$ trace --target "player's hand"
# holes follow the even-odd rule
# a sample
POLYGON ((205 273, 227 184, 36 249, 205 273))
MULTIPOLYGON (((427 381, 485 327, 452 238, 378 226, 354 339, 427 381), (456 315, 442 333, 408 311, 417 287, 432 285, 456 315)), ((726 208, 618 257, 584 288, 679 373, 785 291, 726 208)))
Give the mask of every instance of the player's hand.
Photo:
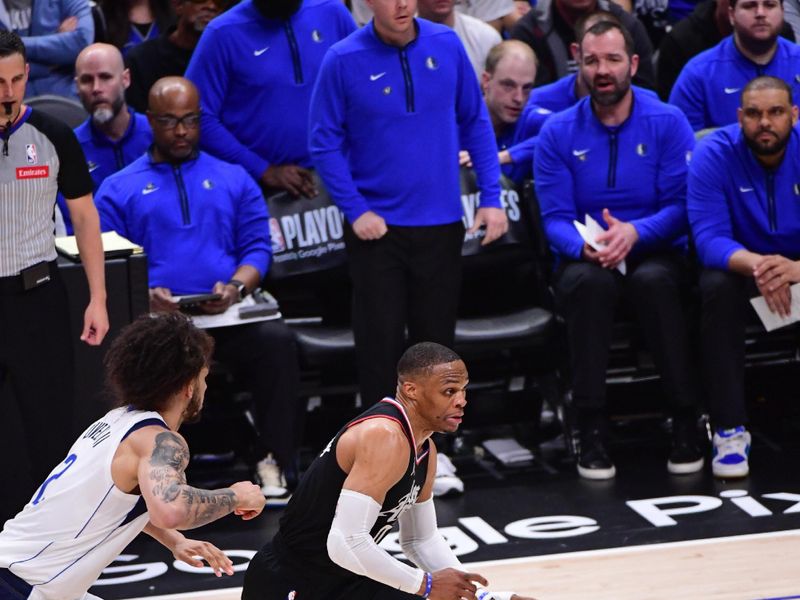
POLYGON ((475 594, 477 587, 473 581, 484 587, 488 586, 487 580, 481 575, 474 573, 463 572, 452 568, 447 568, 432 573, 432 585, 429 597, 432 600, 461 600, 462 598, 468 600, 476 600, 475 594))
POLYGON ((96 346, 100 345, 109 329, 109 321, 105 302, 101 300, 90 300, 84 314, 84 326, 80 339, 91 346, 96 346))
POLYGON ((621 221, 612 216, 606 207, 603 211, 603 219, 609 225, 608 229, 597 237, 596 241, 605 246, 598 253, 601 266, 611 269, 615 268, 624 260, 639 238, 638 232, 632 224, 621 221))
POLYGON ((459 153, 459 165, 463 167, 472 168, 473 165, 468 151, 462 149, 459 153))
POLYGON ((163 287, 149 288, 150 310, 153 312, 172 312, 178 310, 178 305, 174 300, 172 295, 170 289, 163 287))
POLYGON ((204 559, 213 570, 217 577, 221 577, 223 572, 230 576, 234 575, 233 565, 232 561, 219 549, 211 543, 203 541, 185 538, 177 543, 173 550, 173 554, 174 558, 194 567, 200 568, 204 566, 203 562, 198 557, 204 559))
POLYGON ((212 300, 201 303, 200 307, 202 311, 208 314, 219 314, 224 312, 233 304, 239 300, 239 296, 238 289, 234 286, 218 281, 212 289, 211 293, 222 295, 220 300, 212 300))
POLYGON ((254 518, 260 514, 266 504, 266 500, 259 486, 249 481, 242 481, 234 484, 230 487, 234 492, 236 500, 236 507, 233 514, 241 516, 243 520, 249 520, 254 518))
POLYGON ((373 211, 367 211, 361 215, 353 222, 352 227, 354 232, 359 239, 364 240, 376 240, 381 238, 387 233, 388 229, 384 219, 373 211))
POLYGON ((486 228, 486 232, 484 238, 481 243, 482 246, 488 245, 503 235, 508 231, 508 220, 505 212, 502 208, 484 207, 477 210, 473 226, 467 232, 474 233, 484 224, 486 228))
POLYGON ((313 198, 318 194, 311 171, 297 165, 287 164, 289 165, 271 165, 263 174, 261 180, 266 187, 285 189, 294 197, 303 196, 309 198, 313 198))

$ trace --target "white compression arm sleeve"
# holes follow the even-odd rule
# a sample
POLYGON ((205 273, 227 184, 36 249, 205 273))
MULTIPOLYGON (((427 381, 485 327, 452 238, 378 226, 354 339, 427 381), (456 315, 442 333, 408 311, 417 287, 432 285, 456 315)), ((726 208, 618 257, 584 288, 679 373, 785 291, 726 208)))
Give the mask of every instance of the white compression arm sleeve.
POLYGON ((370 531, 376 522, 381 506, 371 497, 351 490, 343 489, 339 498, 336 511, 327 540, 327 551, 332 561, 343 568, 411 594, 417 594, 425 577, 425 573, 419 569, 413 568, 395 559, 377 545, 370 535, 370 531))
POLYGON ((414 504, 399 517, 400 533, 400 545, 405 555, 414 563, 427 571, 434 572, 448 567, 461 569, 461 564, 448 544, 438 530, 434 504, 432 498, 426 501, 414 504))

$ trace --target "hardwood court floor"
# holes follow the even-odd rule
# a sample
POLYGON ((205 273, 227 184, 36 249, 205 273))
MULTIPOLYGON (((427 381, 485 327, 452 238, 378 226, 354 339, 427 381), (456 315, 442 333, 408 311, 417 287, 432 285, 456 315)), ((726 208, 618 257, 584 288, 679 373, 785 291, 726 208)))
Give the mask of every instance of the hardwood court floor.
MULTIPOLYGON (((672 600, 676 598, 704 600, 781 600, 796 597, 800 591, 800 577, 797 569, 796 552, 800 545, 800 530, 733 537, 571 553, 557 555, 489 561, 467 564, 470 570, 481 573, 489 579, 494 590, 511 590, 542 600, 672 600)), ((153 597, 148 600, 239 600, 241 588, 153 597)))

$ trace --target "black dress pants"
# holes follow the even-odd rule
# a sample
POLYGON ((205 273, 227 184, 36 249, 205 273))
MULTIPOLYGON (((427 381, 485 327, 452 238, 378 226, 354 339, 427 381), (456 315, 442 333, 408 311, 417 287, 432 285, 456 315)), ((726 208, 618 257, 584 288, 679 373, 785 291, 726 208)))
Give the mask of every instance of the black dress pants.
MULTIPOLYGON (((74 406, 74 362, 68 298, 56 266, 53 262, 50 269, 51 281, 33 289, 24 291, 20 277, 0 278, 0 387, 7 382, 18 405, 33 480, 36 486, 43 482, 54 467, 64 459, 74 439, 72 426, 74 406)), ((13 460, 18 451, 4 447, 2 454, 5 460, 13 460)))
POLYGON ((726 271, 709 269, 701 271, 700 284, 702 300, 701 332, 704 373, 711 420, 716 428, 731 428, 745 424, 747 420, 744 390, 745 348, 746 324, 755 320, 755 313, 749 303, 749 298, 760 295, 753 279, 726 271))
POLYGON ((566 319, 572 374, 573 400, 579 410, 599 410, 605 407, 606 386, 605 382, 615 310, 623 297, 633 306, 647 343, 662 377, 673 411, 684 411, 697 406, 698 394, 690 353, 684 295, 688 282, 686 262, 682 256, 663 253, 628 262, 627 275, 587 262, 569 262, 561 266, 556 281, 556 297, 559 309, 566 319))
POLYGON ((461 279, 461 250, 465 232, 463 223, 459 222, 441 226, 407 227, 390 226, 387 233, 379 240, 365 241, 358 239, 350 227, 346 227, 344 236, 353 286, 353 322, 360 390, 364 404, 369 405, 388 395, 393 396, 396 389, 396 364, 406 346, 406 326, 409 344, 425 341, 436 342, 451 348, 453 344, 461 279))
POLYGON ((256 419, 260 437, 260 453, 272 451, 281 468, 292 469, 296 459, 296 452, 301 438, 305 407, 298 397, 299 369, 295 336, 282 320, 275 320, 206 330, 215 338, 214 358, 229 367, 252 394, 256 412, 256 419))

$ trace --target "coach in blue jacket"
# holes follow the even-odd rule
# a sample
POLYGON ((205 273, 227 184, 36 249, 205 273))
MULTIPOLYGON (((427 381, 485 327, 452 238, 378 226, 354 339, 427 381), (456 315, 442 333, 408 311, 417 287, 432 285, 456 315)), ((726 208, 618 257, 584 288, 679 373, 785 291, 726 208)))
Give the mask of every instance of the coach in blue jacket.
POLYGON ((692 127, 695 131, 707 128, 725 126, 736 122, 740 96, 743 89, 750 80, 758 76, 769 75, 783 79, 791 85, 796 99, 800 88, 800 46, 779 36, 783 25, 783 0, 730 0, 729 12, 735 33, 712 48, 692 58, 682 70, 670 94, 669 102, 677 106, 686 114, 692 127))
POLYGON ((327 52, 312 96, 309 147, 314 163, 335 203, 342 209, 349 224, 344 233, 354 288, 353 321, 363 402, 372 403, 396 391, 395 365, 405 346, 406 323, 411 343, 426 340, 452 346, 460 281, 460 254, 464 236, 459 183, 459 149, 469 151, 481 190, 481 206, 476 215, 474 229, 486 224, 485 244, 505 233, 508 223, 500 205, 499 168, 494 135, 475 74, 461 42, 451 28, 415 18, 416 0, 367 0, 374 13, 374 20, 327 52))
POLYGON ((713 470, 718 477, 739 477, 747 475, 750 434, 745 430, 744 367, 745 324, 755 315, 747 304, 747 298, 763 294, 771 311, 779 316, 791 313, 792 293, 789 286, 800 281, 800 136, 796 127, 798 108, 793 105, 790 86, 775 77, 759 77, 747 84, 742 95, 738 123, 716 131, 699 143, 689 171, 687 206, 699 258, 704 268, 700 281, 703 300, 703 347, 708 378, 709 406, 715 428, 713 470))
POLYGON ((695 438, 696 387, 691 373, 687 325, 682 304, 682 293, 687 277, 684 253, 687 241, 685 198, 687 163, 695 140, 685 117, 675 108, 630 88, 630 81, 638 63, 629 33, 613 22, 599 22, 588 29, 580 43, 580 75, 586 82, 591 94, 571 108, 550 117, 540 133, 534 164, 535 178, 546 235, 559 262, 556 284, 557 302, 566 319, 572 369, 574 402, 577 409, 581 441, 578 471, 584 478, 603 479, 615 476, 615 469, 606 449, 605 380, 615 307, 623 295, 632 302, 660 371, 674 412, 673 446, 667 466, 671 473, 697 472, 704 463, 695 438), (572 220, 583 222, 586 213, 609 228, 596 239, 606 246, 597 251, 583 241, 572 220), (623 276, 616 268, 625 260, 628 273, 623 276))
MULTIPOLYGON (((203 313, 222 313, 257 286, 268 270, 271 256, 267 207, 259 188, 243 169, 197 151, 200 121, 199 98, 194 84, 178 76, 157 80, 150 92, 148 117, 153 131, 154 142, 151 151, 104 181, 95 198, 104 230, 113 230, 143 247, 148 256, 150 297, 152 310, 178 310, 173 296, 209 293, 221 294, 221 299, 200 304, 203 313)), ((283 321, 268 321, 209 329, 216 342, 215 358, 243 376, 253 394, 264 455, 269 449, 291 481, 294 469, 296 439, 298 367, 294 337, 283 321)), ((260 461, 257 472, 266 496, 282 496, 287 492, 272 459, 260 461)))
POLYGON ((186 71, 186 77, 197 85, 202 98, 202 146, 207 152, 228 162, 244 166, 250 175, 268 189, 285 189, 295 195, 313 196, 315 192, 309 167, 311 163, 307 146, 309 107, 312 90, 324 55, 329 47, 355 30, 355 23, 341 0, 245 0, 210 22, 200 39, 186 71))

